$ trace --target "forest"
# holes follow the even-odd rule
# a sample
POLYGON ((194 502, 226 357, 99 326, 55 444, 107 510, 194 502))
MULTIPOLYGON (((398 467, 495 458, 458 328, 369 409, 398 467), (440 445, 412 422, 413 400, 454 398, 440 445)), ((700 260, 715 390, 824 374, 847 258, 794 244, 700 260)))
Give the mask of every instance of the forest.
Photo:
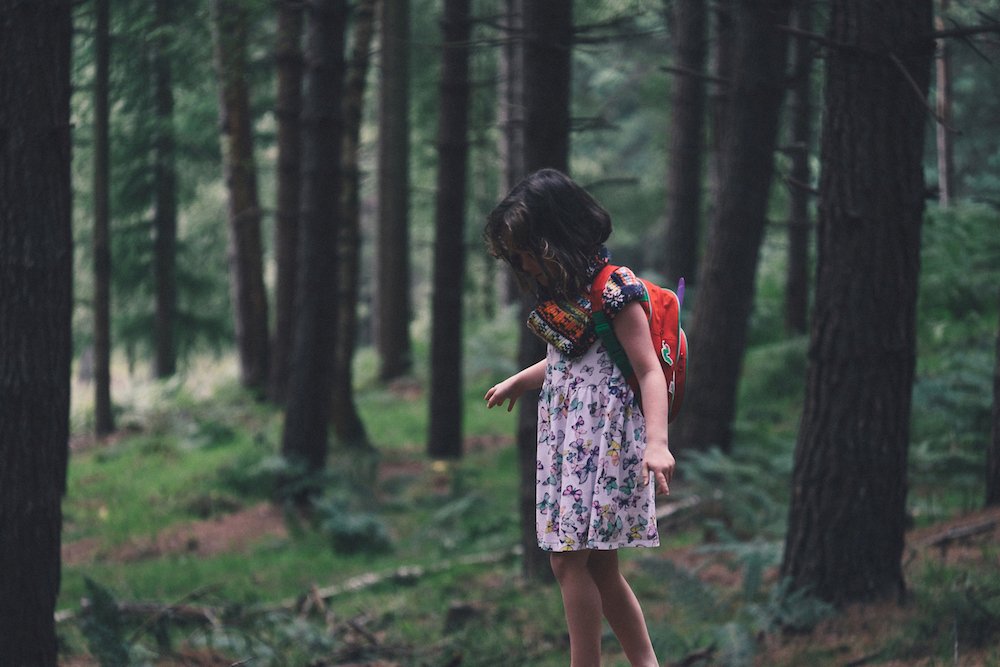
MULTIPOLYGON (((685 281, 682 321, 690 346, 683 409, 668 431, 678 468, 668 496, 657 497, 658 549, 622 549, 621 565, 643 605, 653 645, 663 666, 1000 665, 1000 95, 1000 0, 30 0, 0 0, 0 666, 171 665, 555 666, 570 662, 562 599, 535 536, 536 404, 522 399, 512 411, 487 409, 482 396, 499 380, 545 357, 545 345, 523 325, 536 300, 483 242, 485 217, 517 182, 542 167, 568 173, 612 213, 611 259, 668 288, 685 281)), ((606 623, 601 664, 630 664, 606 623)))

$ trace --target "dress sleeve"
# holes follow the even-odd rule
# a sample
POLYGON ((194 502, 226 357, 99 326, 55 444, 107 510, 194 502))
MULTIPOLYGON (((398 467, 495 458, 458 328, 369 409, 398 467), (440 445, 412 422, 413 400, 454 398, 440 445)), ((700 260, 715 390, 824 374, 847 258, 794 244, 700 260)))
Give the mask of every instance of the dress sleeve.
POLYGON ((640 279, 628 267, 620 267, 611 273, 603 291, 604 309, 608 317, 613 319, 624 307, 628 302, 646 299, 646 289, 640 279))

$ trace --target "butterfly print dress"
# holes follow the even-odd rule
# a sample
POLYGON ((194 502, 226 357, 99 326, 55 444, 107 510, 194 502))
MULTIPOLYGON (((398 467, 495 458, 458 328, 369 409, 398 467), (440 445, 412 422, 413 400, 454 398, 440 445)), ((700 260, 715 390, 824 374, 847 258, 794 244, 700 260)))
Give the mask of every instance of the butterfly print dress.
POLYGON ((546 551, 605 550, 629 546, 659 546, 655 515, 655 491, 653 485, 642 485, 642 460, 645 448, 645 422, 631 389, 599 340, 580 357, 568 357, 553 346, 548 345, 546 377, 539 396, 536 495, 536 529, 539 546, 546 551))

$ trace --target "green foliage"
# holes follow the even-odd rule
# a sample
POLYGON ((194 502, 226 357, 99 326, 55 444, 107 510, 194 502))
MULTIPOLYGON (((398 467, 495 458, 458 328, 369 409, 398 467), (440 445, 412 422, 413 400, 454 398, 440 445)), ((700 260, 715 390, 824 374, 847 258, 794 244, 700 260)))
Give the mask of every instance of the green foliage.
POLYGON ((965 650, 997 645, 1000 640, 1000 580, 992 567, 982 570, 956 567, 931 561, 920 575, 911 604, 918 612, 906 625, 901 635, 889 647, 890 654, 903 659, 930 656, 948 660, 962 655, 965 650))
POLYGON ((772 429, 793 434, 796 428, 805 391, 808 339, 804 335, 763 344, 748 349, 745 355, 738 390, 738 408, 736 428, 739 433, 746 431, 766 432, 772 429))
POLYGON ((764 603, 751 606, 750 610, 760 631, 769 632, 779 631, 806 632, 811 630, 821 621, 831 617, 836 613, 836 609, 828 603, 816 597, 807 588, 794 588, 790 580, 784 579, 771 588, 764 603))
POLYGON ((979 506, 982 498, 983 450, 990 436, 992 389, 1000 278, 1000 218, 993 209, 982 206, 960 206, 947 210, 931 209, 924 231, 918 325, 919 357, 913 392, 910 468, 911 481, 915 489, 914 513, 931 518, 958 509, 966 510, 979 506))
POLYGON ((129 663, 129 649, 126 641, 124 623, 118 608, 118 603, 109 590, 86 576, 85 582, 90 602, 80 626, 87 640, 90 652, 98 661, 101 667, 127 667, 129 663))
POLYGON ((650 637, 659 656, 677 659, 716 644, 715 628, 721 627, 726 621, 729 611, 719 598, 719 594, 689 570, 670 561, 643 557, 639 560, 640 574, 633 583, 638 595, 642 596, 647 578, 657 583, 655 590, 666 593, 671 612, 662 622, 648 621, 650 637))
POLYGON ((921 350, 929 350, 941 345, 960 346, 987 331, 995 331, 997 325, 998 289, 1000 282, 1000 216, 995 208, 981 205, 966 205, 947 209, 931 209, 924 226, 922 246, 919 323, 921 350))
POLYGON ((784 523, 787 517, 788 487, 791 477, 791 459, 787 443, 776 441, 768 446, 751 447, 741 446, 728 456, 716 448, 703 452, 693 451, 682 453, 680 465, 684 472, 684 484, 707 505, 701 511, 703 528, 708 539, 731 543, 755 538, 774 539, 784 535, 784 523))

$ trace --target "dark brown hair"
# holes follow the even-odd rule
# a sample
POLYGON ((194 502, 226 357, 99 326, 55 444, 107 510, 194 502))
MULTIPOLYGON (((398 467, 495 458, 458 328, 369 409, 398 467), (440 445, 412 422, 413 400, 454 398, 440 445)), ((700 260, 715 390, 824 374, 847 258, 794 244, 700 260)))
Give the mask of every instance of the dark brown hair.
POLYGON ((587 191, 563 173, 554 169, 542 169, 531 174, 518 183, 487 217, 484 234, 489 252, 495 257, 505 260, 515 268, 522 285, 530 285, 531 281, 516 260, 516 253, 525 252, 532 256, 545 274, 548 284, 546 288, 555 295, 566 297, 576 296, 588 289, 588 268, 602 245, 613 231, 610 215, 587 191))

